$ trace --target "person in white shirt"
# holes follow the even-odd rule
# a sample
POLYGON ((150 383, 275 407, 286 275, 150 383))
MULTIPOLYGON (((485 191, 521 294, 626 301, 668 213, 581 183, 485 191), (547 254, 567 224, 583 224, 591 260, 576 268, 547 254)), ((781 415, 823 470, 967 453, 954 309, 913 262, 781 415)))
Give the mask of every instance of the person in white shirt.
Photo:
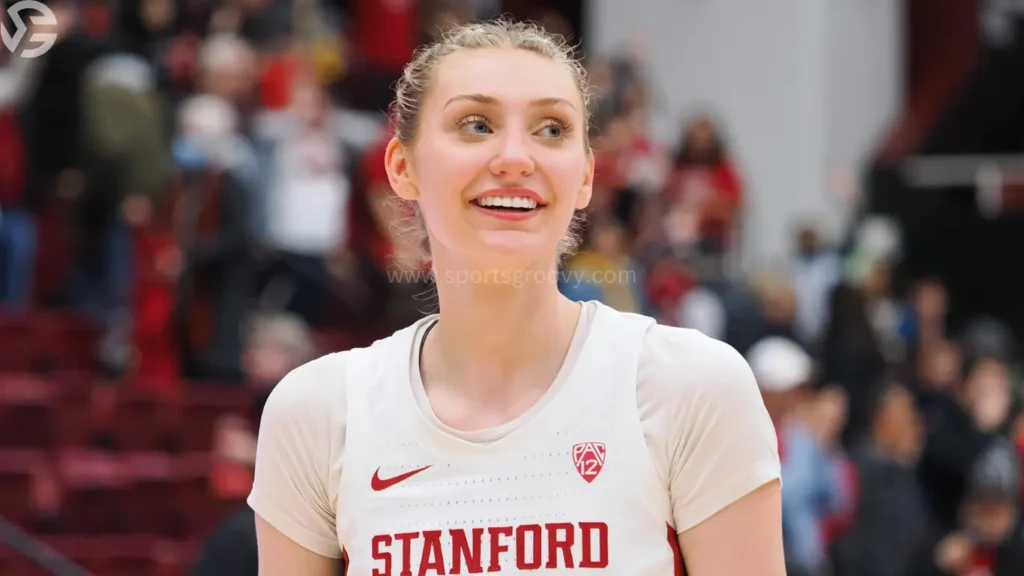
POLYGON ((396 87, 395 135, 384 157, 393 191, 417 210, 441 311, 369 347, 324 356, 293 371, 275 388, 265 408, 258 441, 254 487, 247 501, 256 513, 261 575, 333 575, 343 559, 349 574, 380 576, 497 573, 575 574, 577 570, 609 575, 784 576, 781 526, 780 467, 775 433, 750 369, 737 351, 696 331, 656 325, 652 318, 617 312, 596 302, 574 303, 558 293, 558 263, 577 243, 574 231, 591 195, 595 164, 587 142, 588 92, 581 66, 565 43, 532 25, 501 21, 458 27, 416 55, 396 87))

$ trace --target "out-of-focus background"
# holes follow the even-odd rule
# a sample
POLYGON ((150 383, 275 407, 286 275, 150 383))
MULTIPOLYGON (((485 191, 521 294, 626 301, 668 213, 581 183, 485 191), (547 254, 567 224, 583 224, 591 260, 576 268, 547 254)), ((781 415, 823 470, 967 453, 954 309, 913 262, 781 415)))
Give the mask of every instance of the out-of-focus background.
POLYGON ((778 429, 783 463, 785 541, 790 574, 807 576, 1022 575, 1024 568, 1019 459, 1024 449, 1020 370, 1024 283, 1017 258, 1024 243, 1024 39, 1019 34, 1024 2, 1012 0, 67 0, 44 2, 56 21, 31 21, 41 6, 7 2, 0 79, 0 575, 256 575, 252 512, 246 506, 261 405, 280 376, 315 355, 365 345, 433 310, 429 286, 412 282, 395 255, 394 210, 381 158, 392 84, 416 46, 450 24, 506 14, 536 21, 579 42, 598 93, 592 136, 599 171, 583 250, 567 262, 562 291, 722 338, 748 357, 778 429), (53 47, 39 56, 42 34, 57 34, 53 47))

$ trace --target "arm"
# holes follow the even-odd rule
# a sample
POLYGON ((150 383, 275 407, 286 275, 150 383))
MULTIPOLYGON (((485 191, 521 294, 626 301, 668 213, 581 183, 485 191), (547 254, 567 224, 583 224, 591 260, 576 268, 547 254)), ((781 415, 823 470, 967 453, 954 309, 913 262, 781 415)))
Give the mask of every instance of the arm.
POLYGON ((257 514, 256 519, 256 529, 258 544, 259 576, 276 576, 288 574, 299 576, 337 576, 339 561, 317 554, 297 544, 279 531, 257 514))
POLYGON ((783 551, 781 523, 781 484, 779 480, 773 480, 737 500, 692 529, 678 535, 678 542, 685 558, 687 573, 693 576, 726 576, 736 574, 759 574, 767 576, 785 576, 786 572, 783 551))
POLYGON ((785 576, 782 536, 780 466, 775 432, 749 366, 739 353, 726 344, 697 334, 686 336, 686 347, 675 355, 686 358, 684 366, 670 365, 679 391, 671 404, 677 407, 670 446, 674 446, 669 463, 669 489, 678 540, 689 576, 730 576, 736 574, 757 574, 761 576, 785 576), (680 374, 685 374, 686 382, 679 385, 680 374))
POLYGON ((334 575, 342 556, 335 525, 335 490, 340 476, 340 448, 343 444, 343 430, 335 423, 345 412, 336 376, 332 378, 328 372, 344 370, 331 355, 299 367, 283 379, 271 394, 264 409, 259 431, 253 489, 247 501, 255 513, 260 576, 309 576, 334 575))

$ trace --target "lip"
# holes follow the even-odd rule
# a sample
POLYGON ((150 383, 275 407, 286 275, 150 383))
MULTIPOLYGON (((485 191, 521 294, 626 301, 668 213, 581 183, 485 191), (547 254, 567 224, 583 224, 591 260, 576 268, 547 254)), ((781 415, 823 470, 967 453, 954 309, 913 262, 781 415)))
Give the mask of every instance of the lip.
POLYGON ((525 188, 498 188, 486 191, 474 197, 472 200, 478 200, 482 198, 493 197, 497 196, 529 198, 537 203, 539 209, 547 205, 539 194, 532 190, 525 188))

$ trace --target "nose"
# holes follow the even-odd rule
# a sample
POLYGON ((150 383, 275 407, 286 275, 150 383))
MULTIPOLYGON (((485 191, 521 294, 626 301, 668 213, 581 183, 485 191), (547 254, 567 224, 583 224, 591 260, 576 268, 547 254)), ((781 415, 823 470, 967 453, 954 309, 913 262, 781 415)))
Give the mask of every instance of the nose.
POLYGON ((500 178, 521 178, 529 176, 534 172, 535 164, 528 148, 529 134, 524 130, 505 130, 500 141, 499 148, 490 163, 491 172, 500 178))

